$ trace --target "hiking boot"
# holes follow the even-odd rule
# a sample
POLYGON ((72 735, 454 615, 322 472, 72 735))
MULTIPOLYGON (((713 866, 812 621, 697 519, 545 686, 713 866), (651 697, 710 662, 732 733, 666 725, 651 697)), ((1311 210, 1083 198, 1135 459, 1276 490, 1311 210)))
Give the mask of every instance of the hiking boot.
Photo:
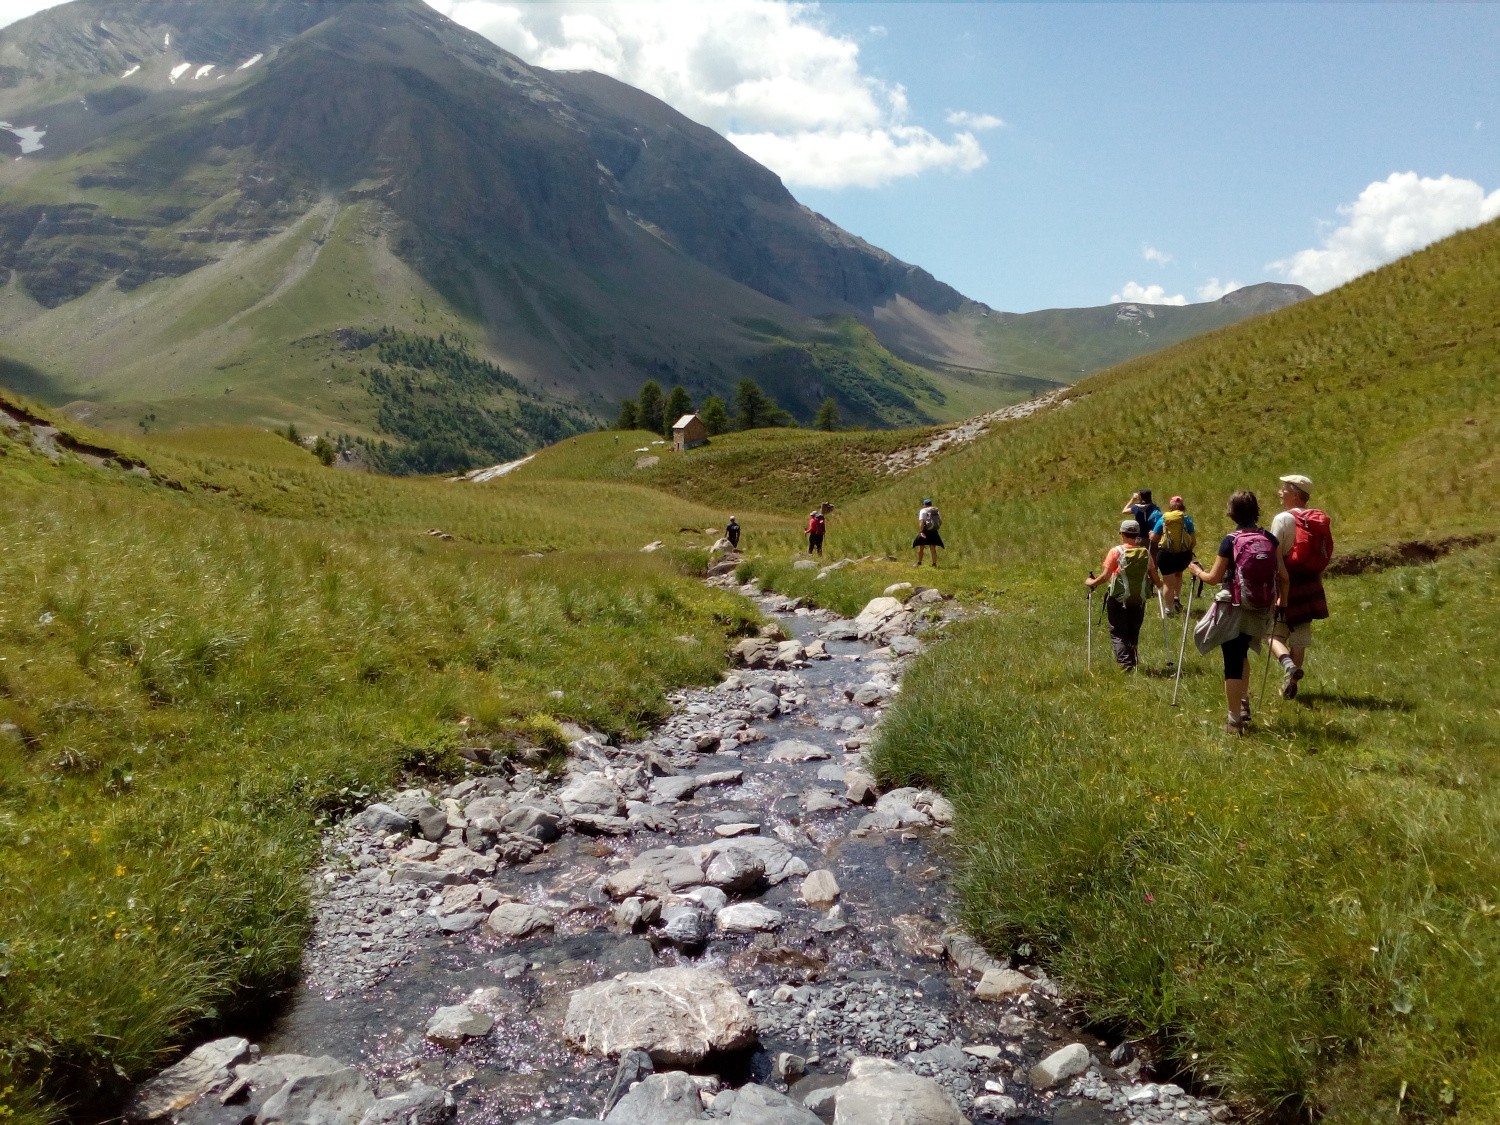
POLYGON ((1291 700, 1295 698, 1298 692, 1298 684, 1304 673, 1303 668, 1294 667, 1287 671, 1282 684, 1280 694, 1285 700, 1291 700))
POLYGON ((1240 717, 1231 715, 1226 718, 1224 730, 1226 734, 1241 736, 1245 735, 1245 729, 1247 725, 1247 721, 1240 717))
POLYGON ((1248 727, 1252 720, 1250 705, 1248 698, 1241 701, 1242 703, 1239 718, 1241 725, 1248 727))

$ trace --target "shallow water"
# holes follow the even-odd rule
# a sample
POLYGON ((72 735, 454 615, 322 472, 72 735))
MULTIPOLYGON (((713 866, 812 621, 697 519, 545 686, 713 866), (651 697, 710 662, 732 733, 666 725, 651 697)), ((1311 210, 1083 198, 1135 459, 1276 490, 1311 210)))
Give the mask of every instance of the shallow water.
MULTIPOLYGON (((881 667, 898 674, 902 662, 861 641, 826 641, 831 658, 795 670, 806 704, 751 725, 766 736, 729 754, 704 754, 694 773, 740 768, 742 784, 702 789, 676 812, 679 828, 672 834, 643 831, 619 838, 565 835, 529 864, 498 868, 492 882, 503 892, 549 909, 557 918, 557 933, 514 943, 469 933, 430 932, 350 955, 379 958, 383 947, 405 952, 377 983, 340 971, 338 957, 322 952, 360 935, 326 909, 344 895, 372 896, 371 883, 345 879, 327 891, 306 978, 261 1043, 264 1053, 328 1054, 359 1066, 386 1096, 418 1079, 452 1090, 460 1122, 540 1125, 570 1116, 599 1117, 615 1075, 614 1063, 584 1057, 564 1046, 560 1031, 571 991, 618 973, 686 963, 719 967, 752 1002, 761 1026, 760 1047, 735 1057, 709 1058, 699 1069, 732 1085, 753 1079, 775 1085, 773 1062, 780 1051, 805 1057, 808 1073, 793 1093, 840 1079, 854 1056, 874 1053, 897 1059, 943 1045, 996 1044, 1002 1052, 995 1060, 959 1058, 947 1072, 932 1071, 970 1112, 973 1096, 1004 1090, 1034 1119, 1080 1122, 1102 1118, 1095 1102, 1030 1092, 1023 1069, 1068 1040, 1082 1038, 1061 1023, 1056 1002, 1042 991, 1004 1003, 973 1001, 968 983, 955 976, 939 941, 951 907, 943 835, 936 826, 905 832, 857 829, 865 807, 807 814, 798 799, 811 786, 842 792, 842 782, 818 780, 819 769, 861 763, 843 744, 870 732, 835 729, 846 718, 874 725, 880 708, 855 706, 845 695, 881 667), (849 925, 839 930, 798 898, 799 877, 745 897, 784 912, 785 922, 775 933, 711 937, 701 950, 683 952, 653 930, 622 932, 612 919, 612 902, 595 884, 631 856, 649 849, 714 841, 714 825, 737 821, 757 822, 762 836, 779 836, 811 870, 826 868, 836 876, 849 925), (442 1050, 422 1037, 433 1011, 488 987, 499 987, 494 1031, 455 1050, 442 1050), (810 742, 828 751, 825 761, 770 762, 769 749, 781 738, 810 742), (780 985, 812 987, 798 999, 776 1002, 770 994, 780 985)), ((732 703, 719 690, 684 691, 666 734, 716 726, 732 703)), ((788 634, 809 644, 830 618, 805 612, 774 615, 788 634)), ((203 1110, 199 1121, 242 1121, 244 1114, 203 1110)), ((789 673, 743 673, 787 680, 789 673)))

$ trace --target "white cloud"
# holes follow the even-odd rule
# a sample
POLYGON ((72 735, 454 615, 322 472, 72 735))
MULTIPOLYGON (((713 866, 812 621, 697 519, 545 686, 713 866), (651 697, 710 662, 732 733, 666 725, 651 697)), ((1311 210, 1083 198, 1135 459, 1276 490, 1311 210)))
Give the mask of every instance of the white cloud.
POLYGON ((790 182, 809 187, 834 189, 848 186, 877 187, 895 178, 917 174, 937 166, 966 171, 981 167, 988 159, 971 133, 959 133, 950 145, 919 128, 895 126, 887 129, 806 132, 790 134, 735 134, 730 138, 743 151, 790 182))
POLYGON ((1204 302, 1217 301, 1229 293, 1242 287, 1241 283, 1232 280, 1221 283, 1217 277, 1213 277, 1195 290, 1199 299, 1204 302))
POLYGON ((1461 230, 1500 217, 1500 189, 1486 195, 1476 182, 1446 175, 1433 179, 1410 173, 1393 173, 1387 180, 1372 182, 1353 203, 1339 206, 1338 211, 1347 221, 1327 235, 1320 249, 1308 249, 1269 264, 1266 268, 1284 274, 1289 280, 1321 293, 1461 230))
POLYGON ((971 113, 967 111, 949 111, 946 116, 947 122, 951 125, 977 130, 985 130, 1003 127, 1006 123, 1000 118, 992 115, 971 113))
POLYGON ((1142 286, 1133 280, 1123 286, 1121 291, 1111 296, 1109 304, 1127 302, 1160 305, 1173 305, 1180 306, 1189 303, 1184 295, 1166 296, 1164 288, 1159 285, 1142 286))
POLYGON ((1174 260, 1173 255, 1158 249, 1149 245, 1143 245, 1142 251, 1142 255, 1145 260, 1159 264, 1166 265, 1174 260))
POLYGON ((657 4, 616 0, 599 3, 506 3, 499 0, 427 0, 435 8, 531 63, 551 69, 588 69, 605 73, 660 97, 682 113, 714 129, 792 184, 824 188, 871 187, 931 170, 971 171, 989 159, 970 130, 991 127, 987 115, 961 123, 968 127, 946 140, 911 122, 905 89, 862 72, 858 44, 827 29, 816 4, 771 0, 663 0, 657 4))

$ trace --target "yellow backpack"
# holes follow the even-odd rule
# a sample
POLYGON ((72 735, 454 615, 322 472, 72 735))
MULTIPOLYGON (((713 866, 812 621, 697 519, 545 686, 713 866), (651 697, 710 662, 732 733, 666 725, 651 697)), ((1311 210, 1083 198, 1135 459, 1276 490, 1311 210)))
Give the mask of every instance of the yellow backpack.
POLYGON ((1169 510, 1162 513, 1162 537, 1159 544, 1159 550, 1174 554, 1180 554, 1188 551, 1190 539, 1187 529, 1185 512, 1178 510, 1169 510))

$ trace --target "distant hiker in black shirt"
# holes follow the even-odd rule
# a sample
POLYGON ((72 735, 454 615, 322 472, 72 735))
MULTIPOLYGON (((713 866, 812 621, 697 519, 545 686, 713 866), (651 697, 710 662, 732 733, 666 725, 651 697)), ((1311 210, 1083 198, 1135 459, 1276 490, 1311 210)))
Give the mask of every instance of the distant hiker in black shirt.
POLYGON ((1152 501, 1152 489, 1144 488, 1133 494, 1129 502, 1121 510, 1121 515, 1128 515, 1135 519, 1139 527, 1142 540, 1147 546, 1152 559, 1156 561, 1157 551, 1155 544, 1150 542, 1149 538, 1157 529, 1157 524, 1161 517, 1161 509, 1152 501))
POLYGON ((728 540, 732 549, 738 549, 741 531, 735 517, 731 516, 725 530, 725 536, 728 540))

